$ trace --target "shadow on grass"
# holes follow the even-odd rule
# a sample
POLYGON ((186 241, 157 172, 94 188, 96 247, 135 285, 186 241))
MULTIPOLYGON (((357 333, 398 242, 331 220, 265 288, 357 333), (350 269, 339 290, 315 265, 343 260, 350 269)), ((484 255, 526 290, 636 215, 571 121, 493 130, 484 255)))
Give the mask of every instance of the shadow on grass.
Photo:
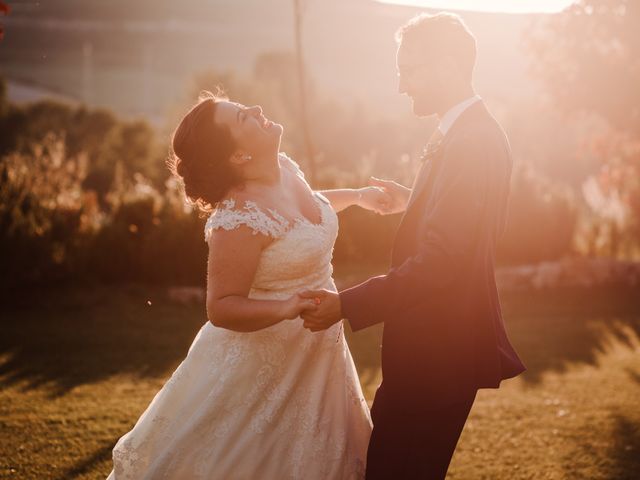
POLYGON ((640 373, 637 372, 631 369, 627 369, 627 372, 632 379, 637 383, 640 384, 640 373))
POLYGON ((640 424, 623 415, 615 415, 614 442, 608 456, 614 463, 610 471, 609 479, 614 480, 636 480, 640 472, 640 424))
POLYGON ((166 302, 164 289, 156 287, 121 286, 51 290, 45 293, 30 292, 4 301, 0 317, 3 333, 0 337, 0 386, 20 384, 29 389, 48 386, 53 396, 63 394, 76 386, 101 380, 115 374, 132 374, 140 376, 164 376, 183 359, 196 333, 206 320, 204 307, 200 305, 187 307, 166 302))
POLYGON ((98 450, 89 457, 83 460, 54 479, 57 480, 66 480, 75 478, 88 473, 94 471, 97 465, 107 460, 111 459, 112 451, 117 441, 116 439, 98 450))
MULTIPOLYGON (((640 343, 640 291, 613 291, 565 290, 564 291, 512 292, 501 294, 504 316, 509 338, 528 369, 521 377, 529 387, 539 383, 546 372, 564 372, 571 366, 577 364, 596 365, 600 355, 614 344, 637 348, 640 343)), ((364 387, 375 389, 376 385, 369 385, 370 373, 380 369, 379 355, 382 332, 381 326, 375 326, 356 333, 347 332, 348 340, 364 387)), ((630 371, 628 375, 640 383, 640 373, 630 371)))
MULTIPOLYGON (((513 292, 501 294, 504 317, 510 340, 527 367, 527 371, 521 376, 527 386, 536 386, 547 371, 564 372, 571 366, 577 364, 596 365, 600 355, 613 345, 623 345, 633 349, 640 345, 640 291, 604 290, 565 290, 561 291, 513 292)), ((370 374, 380 368, 380 348, 383 327, 379 325, 354 333, 347 330, 347 336, 363 386, 375 389, 376 385, 369 385, 369 380, 376 377, 370 374)), ((640 373, 628 372, 632 378, 640 383, 640 373)))
POLYGON ((596 365, 599 357, 614 345, 622 345, 632 349, 638 348, 640 336, 640 305, 638 301, 639 291, 571 291, 525 293, 502 295, 505 321, 510 338, 516 350, 527 366, 527 371, 521 376, 528 384, 537 384, 547 371, 564 372, 570 365, 581 364, 596 365))
MULTIPOLYGON (((19 383, 27 389, 48 386, 53 395, 60 395, 79 385, 96 382, 117 374, 130 374, 142 377, 166 377, 184 357, 195 335, 206 320, 204 305, 182 306, 165 300, 165 290, 159 287, 123 286, 85 288, 61 288, 43 293, 32 292, 16 294, 2 301, 0 316, 0 387, 19 383)), ((563 371, 573 364, 595 364, 600 353, 607 349, 612 340, 633 347, 640 336, 640 312, 630 306, 628 297, 613 298, 610 293, 554 292, 548 293, 503 295, 504 316, 512 342, 528 367, 523 377, 528 384, 536 384, 547 371, 563 371)), ((354 334, 347 331, 350 346, 359 372, 365 374, 363 381, 370 390, 379 379, 380 359, 381 325, 354 334)), ((640 375, 634 372, 635 379, 640 382, 640 375)))

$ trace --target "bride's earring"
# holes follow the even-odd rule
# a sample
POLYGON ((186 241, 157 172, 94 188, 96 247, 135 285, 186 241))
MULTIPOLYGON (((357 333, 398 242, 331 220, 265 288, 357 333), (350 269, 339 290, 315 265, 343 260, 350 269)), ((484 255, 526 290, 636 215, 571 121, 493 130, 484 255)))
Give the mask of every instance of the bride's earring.
POLYGON ((235 154, 234 154, 231 159, 232 162, 238 165, 241 165, 246 163, 252 160, 252 156, 247 154, 243 154, 239 152, 235 154))

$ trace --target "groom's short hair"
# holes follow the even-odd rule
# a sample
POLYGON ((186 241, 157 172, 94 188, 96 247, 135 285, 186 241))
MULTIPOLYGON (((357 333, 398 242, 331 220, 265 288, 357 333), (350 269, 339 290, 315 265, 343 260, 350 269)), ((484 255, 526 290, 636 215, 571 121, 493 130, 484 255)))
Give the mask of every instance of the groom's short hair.
POLYGON ((476 39, 460 16, 452 13, 443 12, 435 14, 422 13, 412 18, 395 33, 398 44, 410 45, 431 56, 446 55, 450 56, 456 60, 464 73, 468 75, 471 81, 476 59, 476 39))

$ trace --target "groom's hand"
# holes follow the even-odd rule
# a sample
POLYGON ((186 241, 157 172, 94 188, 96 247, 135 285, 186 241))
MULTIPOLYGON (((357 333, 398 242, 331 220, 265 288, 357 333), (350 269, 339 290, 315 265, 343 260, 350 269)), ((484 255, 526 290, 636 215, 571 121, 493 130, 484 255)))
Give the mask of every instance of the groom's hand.
POLYGON ((304 321, 304 327, 313 332, 327 329, 341 319, 341 303, 338 293, 327 290, 322 290, 312 291, 310 290, 299 293, 300 297, 306 299, 313 299, 317 307, 315 310, 302 312, 301 316, 304 321))
POLYGON ((411 189, 390 180, 385 180, 374 177, 369 177, 369 185, 381 188, 388 194, 391 199, 391 203, 383 213, 387 214, 399 213, 405 211, 411 194, 411 189))

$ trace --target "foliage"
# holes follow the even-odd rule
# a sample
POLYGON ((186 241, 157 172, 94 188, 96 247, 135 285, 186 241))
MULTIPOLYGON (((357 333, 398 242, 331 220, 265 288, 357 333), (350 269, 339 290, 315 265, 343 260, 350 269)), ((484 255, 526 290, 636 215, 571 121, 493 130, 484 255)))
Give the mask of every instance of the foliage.
POLYGON ((592 148, 601 162, 600 171, 583 184, 583 196, 590 215, 583 222, 579 237, 581 249, 591 255, 606 255, 616 257, 632 257, 636 252, 640 238, 640 138, 633 140, 629 135, 611 131, 609 134, 596 139, 592 148))
POLYGON ((169 181, 161 195, 141 173, 128 178, 123 169, 117 169, 116 179, 101 203, 95 190, 85 188, 88 158, 84 155, 68 156, 62 141, 51 134, 28 153, 12 153, 0 159, 0 262, 4 268, 0 284, 6 286, 76 280, 125 281, 203 283, 206 249, 202 234, 203 220, 186 208, 175 182, 169 181), (175 252, 190 252, 186 256, 175 252))
MULTIPOLYGON (((9 105, 0 96, 2 136, 0 143, 0 260, 6 273, 0 282, 5 285, 45 283, 55 280, 133 281, 182 284, 204 284, 206 247, 202 237, 203 220, 186 206, 177 182, 168 177, 157 133, 142 121, 122 121, 107 111, 85 109, 48 101, 21 106, 9 105)), ((374 174, 410 184, 417 168, 414 158, 421 134, 416 123, 411 127, 371 117, 361 105, 347 106, 336 100, 313 97, 311 104, 314 140, 319 152, 316 189, 361 186, 374 174)), ((515 171, 510 214, 506 235, 500 245, 499 260, 504 263, 525 263, 558 258, 571 253, 576 214, 572 195, 526 168, 515 171)), ((206 71, 195 78, 192 93, 225 84, 232 99, 249 104, 262 103, 267 112, 274 112, 273 118, 290 127, 285 134, 282 148, 296 158, 302 149, 301 133, 296 127, 296 104, 285 100, 295 67, 289 55, 269 54, 258 59, 252 78, 206 71)), ((340 232, 334 252, 334 263, 341 269, 357 266, 386 266, 400 216, 380 217, 353 207, 340 214, 340 232)))
POLYGON ((583 110, 597 113, 609 121, 617 129, 640 137, 640 88, 640 42, 637 32, 637 25, 640 20, 640 4, 634 1, 622 0, 580 0, 560 14, 545 18, 544 24, 532 32, 528 45, 535 60, 533 68, 538 77, 542 79, 555 104, 569 112, 583 110))
POLYGON ((634 1, 620 0, 579 0, 561 14, 549 18, 530 35, 529 46, 535 60, 534 71, 544 84, 555 105, 567 113, 585 112, 597 115, 608 122, 610 129, 604 134, 586 143, 589 148, 580 155, 592 154, 600 161, 600 171, 585 182, 583 189, 586 211, 580 241, 582 249, 590 254, 600 254, 632 256, 640 242, 639 211, 640 185, 640 107, 640 42, 637 32, 637 25, 640 20, 640 4, 634 1))
POLYGON ((498 246, 498 258, 501 263, 514 264, 534 263, 546 260, 558 259, 572 252, 574 235, 578 212, 571 190, 537 174, 530 165, 517 165, 513 173, 509 210, 506 230, 498 246))
POLYGON ((68 257, 69 252, 79 245, 86 234, 93 228, 95 218, 90 194, 83 192, 80 185, 86 169, 85 158, 67 158, 63 143, 51 136, 35 147, 30 155, 15 153, 3 157, 0 164, 0 247, 3 269, 3 283, 33 282, 43 279, 53 279, 70 274, 74 268, 74 261, 68 257))
POLYGON ((145 121, 122 121, 109 111, 101 109, 89 110, 83 106, 77 107, 54 101, 45 100, 18 107, 7 103, 0 95, 0 130, 4 133, 0 138, 0 156, 13 152, 29 154, 34 145, 38 145, 51 135, 58 137, 64 144, 67 154, 73 157, 81 153, 87 157, 87 166, 86 187, 97 192, 101 201, 110 188, 115 176, 116 165, 120 165, 130 177, 139 172, 160 184, 165 180, 166 172, 159 174, 158 166, 163 164, 162 149, 157 145, 155 133, 145 121))

